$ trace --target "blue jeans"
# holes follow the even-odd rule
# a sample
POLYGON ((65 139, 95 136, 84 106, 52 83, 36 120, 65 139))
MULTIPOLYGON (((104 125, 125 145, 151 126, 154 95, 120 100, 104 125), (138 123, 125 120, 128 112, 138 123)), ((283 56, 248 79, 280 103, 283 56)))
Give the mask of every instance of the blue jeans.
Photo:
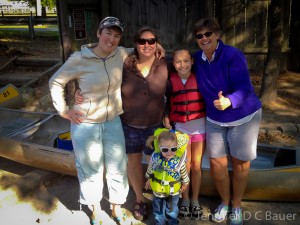
POLYGON ((167 221, 167 225, 177 225, 179 224, 177 218, 179 211, 178 207, 179 195, 174 195, 176 196, 169 196, 165 198, 162 198, 154 197, 152 202, 154 218, 155 218, 155 225, 165 225, 167 221))
POLYGON ((87 205, 92 205, 99 204, 103 196, 104 179, 103 174, 105 166, 107 184, 109 195, 109 202, 115 204, 123 204, 126 200, 129 188, 127 176, 127 157, 125 149, 125 140, 121 122, 119 117, 113 118, 113 120, 101 123, 82 123, 78 125, 74 124, 71 125, 71 132, 73 145, 75 154, 76 166, 80 187, 80 203, 87 205))

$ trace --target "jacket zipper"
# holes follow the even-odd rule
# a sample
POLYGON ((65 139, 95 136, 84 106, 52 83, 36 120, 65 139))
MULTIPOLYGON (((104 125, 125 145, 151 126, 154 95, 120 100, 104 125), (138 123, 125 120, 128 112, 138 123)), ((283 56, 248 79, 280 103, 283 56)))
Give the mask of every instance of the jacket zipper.
POLYGON ((110 99, 109 98, 109 93, 108 93, 110 86, 110 79, 109 74, 106 67, 105 58, 103 61, 105 70, 108 78, 109 83, 108 81, 107 95, 107 99, 108 99, 106 107, 106 121, 108 121, 108 108, 110 99))

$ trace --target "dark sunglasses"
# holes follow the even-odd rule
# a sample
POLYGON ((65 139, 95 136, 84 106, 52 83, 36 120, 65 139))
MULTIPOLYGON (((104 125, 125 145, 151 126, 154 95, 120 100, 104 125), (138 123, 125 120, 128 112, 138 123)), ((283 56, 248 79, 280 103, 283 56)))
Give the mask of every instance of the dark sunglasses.
POLYGON ((178 151, 177 150, 177 146, 171 147, 172 148, 164 147, 159 146, 159 147, 161 151, 161 152, 166 153, 169 151, 174 152, 178 151))
POLYGON ((146 42, 150 45, 152 45, 156 43, 156 39, 154 38, 147 39, 141 38, 140 37, 137 41, 138 44, 141 45, 145 45, 146 43, 146 42))
POLYGON ((212 32, 206 32, 203 34, 197 34, 194 36, 198 39, 202 39, 204 37, 202 36, 209 37, 214 33, 212 32))

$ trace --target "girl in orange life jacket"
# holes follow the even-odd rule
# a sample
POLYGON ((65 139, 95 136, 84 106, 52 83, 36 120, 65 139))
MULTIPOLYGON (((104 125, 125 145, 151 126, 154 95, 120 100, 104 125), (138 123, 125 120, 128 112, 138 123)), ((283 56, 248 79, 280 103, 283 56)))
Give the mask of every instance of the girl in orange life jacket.
POLYGON ((203 99, 198 89, 195 74, 191 72, 193 61, 190 51, 183 48, 181 48, 174 51, 173 56, 173 66, 177 72, 171 73, 170 76, 171 89, 167 96, 167 100, 169 108, 169 113, 165 116, 164 121, 165 127, 171 127, 170 123, 174 123, 175 130, 186 133, 190 136, 190 142, 187 149, 187 160, 186 164, 188 173, 192 172, 190 178, 191 179, 192 191, 191 196, 188 187, 184 193, 183 191, 181 204, 179 210, 179 217, 186 219, 192 218, 193 219, 200 219, 203 212, 198 200, 201 183, 201 170, 202 158, 205 147, 205 107, 203 99))

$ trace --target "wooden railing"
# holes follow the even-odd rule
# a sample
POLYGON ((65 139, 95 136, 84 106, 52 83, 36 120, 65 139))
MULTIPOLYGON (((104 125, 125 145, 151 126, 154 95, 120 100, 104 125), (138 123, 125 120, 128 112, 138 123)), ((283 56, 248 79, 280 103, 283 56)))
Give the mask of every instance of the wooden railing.
POLYGON ((34 16, 3 16, 5 17, 0 17, 0 23, 3 24, 28 24, 29 22, 29 20, 33 20, 34 24, 39 24, 43 23, 52 24, 57 24, 57 17, 55 16, 48 17, 34 16))

